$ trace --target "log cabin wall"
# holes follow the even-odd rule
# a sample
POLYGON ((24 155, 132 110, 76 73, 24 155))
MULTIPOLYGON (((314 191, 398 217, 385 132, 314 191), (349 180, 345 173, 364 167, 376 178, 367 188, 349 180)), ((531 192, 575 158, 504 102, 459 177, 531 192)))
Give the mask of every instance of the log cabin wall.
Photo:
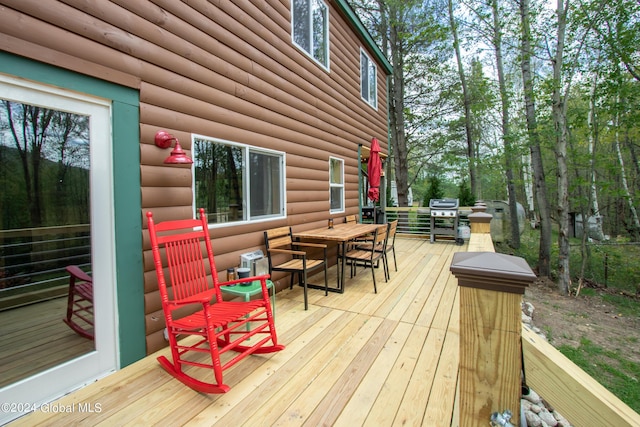
MULTIPOLYGON (((157 221, 193 216, 192 173, 190 167, 162 164, 168 152, 154 146, 154 134, 162 128, 176 136, 189 155, 192 133, 286 152, 286 219, 212 229, 218 270, 237 264, 241 253, 263 247, 263 229, 286 225, 299 229, 325 224, 329 214, 329 156, 344 159, 346 215, 358 213, 358 144, 368 145, 373 137, 378 138, 383 152, 388 152, 386 69, 378 62, 378 110, 373 109, 360 97, 360 48, 369 49, 335 0, 326 0, 329 10, 329 72, 318 65, 292 43, 289 0, 214 1, 140 0, 0 0, 0 49, 119 84, 137 88, 140 94, 141 216, 143 227, 145 310, 148 354, 164 346, 161 309, 146 227, 145 211, 152 210, 157 221)), ((370 59, 377 60, 369 48, 370 59)))

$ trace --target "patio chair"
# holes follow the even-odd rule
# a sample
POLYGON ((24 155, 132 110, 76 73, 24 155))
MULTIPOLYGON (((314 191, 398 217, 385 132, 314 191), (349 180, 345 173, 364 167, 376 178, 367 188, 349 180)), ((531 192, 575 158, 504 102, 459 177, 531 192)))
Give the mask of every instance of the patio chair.
POLYGON ((345 218, 345 223, 356 223, 358 222, 357 215, 347 215, 345 218))
POLYGON ((394 261, 394 268, 397 273, 397 263, 395 249, 395 239, 397 231, 398 221, 397 219, 390 222, 389 227, 386 246, 385 251, 385 259, 387 263, 387 271, 389 271, 388 254, 390 252, 392 252, 394 261))
POLYGON ((345 260, 351 265, 351 277, 355 276, 356 266, 363 266, 366 268, 371 268, 374 288, 374 293, 377 293, 377 288, 375 272, 376 265, 381 259, 385 277, 385 282, 388 281, 388 274, 387 265, 384 260, 388 233, 388 225, 382 225, 373 232, 372 244, 362 249, 358 244, 352 244, 350 248, 346 251, 345 260))
POLYGON ((194 390, 205 393, 225 393, 231 388, 223 382, 223 372, 251 354, 258 353, 269 353, 281 350, 285 347, 278 344, 267 285, 268 275, 264 275, 219 283, 205 212, 200 208, 200 219, 191 219, 167 221, 155 224, 151 212, 147 213, 150 240, 172 358, 172 362, 162 355, 157 360, 167 372, 194 390), (247 301, 223 301, 221 287, 235 285, 249 280, 260 281, 262 291, 258 299, 247 301), (229 351, 236 352, 235 356, 221 360, 222 356, 229 351), (164 259, 168 267, 169 284, 165 279, 164 259), (213 373, 214 381, 199 379, 213 373), (251 325, 248 331, 245 325, 251 325))
MULTIPOLYGON (((394 262, 394 268, 397 273, 397 263, 395 251, 395 238, 397 230, 398 220, 395 220, 388 223, 388 230, 387 241, 384 250, 384 257, 383 262, 385 262, 387 267, 387 272, 390 272, 388 257, 388 253, 392 251, 394 262)), ((367 250, 371 248, 372 243, 367 243, 363 244, 359 244, 358 248, 367 250)), ((378 244, 375 251, 382 251, 382 245, 378 244)))
POLYGON ((63 320, 69 327, 79 335, 85 338, 93 340, 94 336, 93 290, 92 279, 88 274, 83 271, 76 265, 70 265, 65 268, 70 275, 66 316, 63 320))
POLYGON ((290 289, 293 289, 294 277, 297 273, 300 285, 303 286, 304 298, 304 309, 308 310, 308 297, 307 293, 308 285, 308 273, 324 268, 324 284, 325 296, 328 295, 327 264, 327 245, 318 243, 297 242, 293 240, 291 227, 286 226, 265 231, 264 236, 270 275, 274 271, 286 272, 291 274, 290 289), (309 256, 309 251, 314 249, 318 250, 322 248, 323 258, 313 258, 309 256))

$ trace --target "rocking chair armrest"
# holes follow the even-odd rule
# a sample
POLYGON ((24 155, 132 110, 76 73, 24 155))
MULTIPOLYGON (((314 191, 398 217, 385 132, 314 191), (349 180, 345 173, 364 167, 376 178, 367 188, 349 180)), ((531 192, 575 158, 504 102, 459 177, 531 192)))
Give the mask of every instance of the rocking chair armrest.
POLYGON ((267 274, 263 274, 265 275, 254 276, 246 278, 234 279, 236 280, 221 282, 220 281, 219 286, 233 286, 239 283, 245 283, 251 281, 261 281, 264 279, 265 281, 269 279, 271 275, 267 274))
POLYGON ((66 267, 66 270, 69 274, 82 281, 88 282, 92 282, 92 278, 86 273, 77 266, 75 265, 70 265, 66 267))
POLYGON ((306 252, 304 251, 291 250, 287 249, 272 248, 268 250, 269 253, 273 253, 288 254, 302 256, 306 256, 306 252))
POLYGON ((194 304, 198 304, 205 305, 210 303, 215 296, 215 292, 212 288, 210 291, 200 293, 192 296, 188 298, 185 298, 179 301, 169 301, 169 305, 176 308, 188 305, 194 304))

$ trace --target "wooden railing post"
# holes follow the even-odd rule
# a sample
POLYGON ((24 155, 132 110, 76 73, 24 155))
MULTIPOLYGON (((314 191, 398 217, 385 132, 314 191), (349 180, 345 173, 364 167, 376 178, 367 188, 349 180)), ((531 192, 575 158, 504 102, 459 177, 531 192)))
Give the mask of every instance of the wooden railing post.
POLYGON ((474 206, 471 207, 472 213, 468 215, 469 224, 471 233, 490 233, 490 223, 493 217, 492 215, 485 212, 487 208, 485 204, 481 202, 477 202, 474 206))
POLYGON ((537 278, 523 258, 489 252, 459 252, 454 254, 450 269, 458 280, 460 295, 460 358, 459 373, 460 395, 460 426, 489 426, 491 414, 512 411, 512 425, 520 425, 520 408, 522 361, 521 356, 521 303, 525 288, 537 278))

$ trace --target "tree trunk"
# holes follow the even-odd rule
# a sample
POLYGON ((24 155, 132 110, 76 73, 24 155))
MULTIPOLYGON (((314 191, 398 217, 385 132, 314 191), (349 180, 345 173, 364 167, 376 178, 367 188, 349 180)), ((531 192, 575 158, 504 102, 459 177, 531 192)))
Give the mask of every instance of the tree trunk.
POLYGON ((522 38, 521 43, 521 64, 523 79, 525 108, 534 185, 534 190, 539 218, 540 230, 540 235, 538 261, 538 274, 542 277, 550 277, 551 232, 552 228, 549 203, 546 190, 546 179, 543 164, 537 123, 534 90, 531 68, 531 61, 532 51, 531 46, 530 15, 529 0, 521 0, 520 5, 522 38))
POLYGON ((465 131, 467 146, 467 156, 469 163, 469 172, 471 192, 476 199, 482 198, 481 197, 477 183, 476 159, 475 155, 476 151, 474 148, 475 144, 473 140, 472 127, 471 102, 466 80, 461 54, 458 35, 457 27, 453 11, 453 5, 452 0, 448 0, 448 7, 450 26, 453 38, 453 42, 457 63, 457 67, 462 89, 463 98, 464 114, 465 131))
POLYGON ((506 173, 509 205, 510 223, 511 233, 510 246, 515 249, 520 248, 520 237, 516 195, 513 167, 513 142, 510 128, 509 105, 509 95, 507 91, 504 73, 502 47, 501 43, 502 39, 501 35, 502 31, 498 6, 498 0, 492 0, 491 4, 493 15, 493 41, 496 57, 496 63, 500 92, 502 112, 502 135, 505 152, 506 173))
POLYGON ((627 182, 625 166, 620 146, 619 135, 619 113, 616 112, 615 119, 615 135, 614 142, 618 160, 620 167, 621 178, 624 194, 631 214, 632 228, 630 231, 635 241, 640 241, 640 221, 634 205, 634 199, 629 189, 628 182, 627 182))
MULTIPOLYGON (((590 193, 589 197, 591 214, 596 218, 596 234, 599 240, 604 235, 603 231, 598 199, 597 192, 597 175, 595 166, 596 154, 596 146, 598 139, 598 132, 596 108, 596 91, 598 79, 598 74, 594 73, 590 99, 590 107, 588 117, 589 138, 588 143, 588 150, 590 157, 590 193)), ((585 234, 588 234, 590 228, 588 214, 586 219, 583 216, 583 221, 585 234)))
POLYGON ((390 38, 389 39, 393 64, 393 70, 391 86, 390 124, 391 132, 392 147, 394 155, 395 177, 399 207, 408 207, 408 151, 406 145, 404 119, 404 52, 402 35, 406 31, 401 27, 403 20, 401 14, 396 5, 390 5, 390 22, 393 22, 389 29, 390 38))
POLYGON ((559 242, 558 275, 558 291, 565 296, 569 292, 570 282, 569 253, 570 255, 569 240, 569 213, 567 155, 567 144, 568 132, 566 124, 566 103, 562 91, 562 72, 566 24, 569 0, 563 5, 561 0, 557 0, 557 45, 553 65, 553 75, 552 114, 556 136, 555 152, 557 161, 557 175, 559 242))

